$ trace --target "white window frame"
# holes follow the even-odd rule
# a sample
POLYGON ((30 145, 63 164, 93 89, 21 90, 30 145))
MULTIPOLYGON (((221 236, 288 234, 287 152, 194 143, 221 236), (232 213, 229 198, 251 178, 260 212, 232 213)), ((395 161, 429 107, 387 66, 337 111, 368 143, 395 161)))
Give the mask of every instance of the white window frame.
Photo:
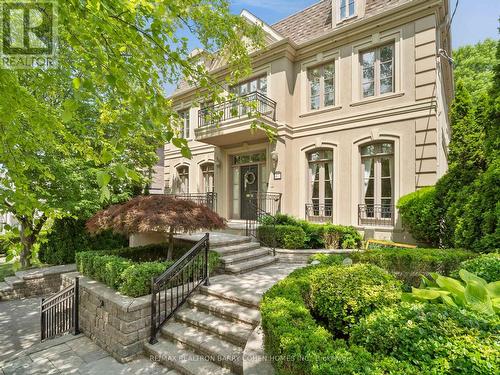
POLYGON ((189 166, 185 165, 181 165, 176 168, 176 170, 178 178, 178 189, 177 193, 184 194, 189 194, 190 189, 189 185, 190 181, 190 177, 189 174, 190 170, 189 166), (182 187, 183 181, 183 177, 185 180, 185 191, 183 191, 182 187))
POLYGON ((178 114, 181 121, 182 127, 180 130, 180 133, 184 139, 190 139, 191 135, 191 128, 190 113, 190 109, 188 109, 184 110, 178 111, 178 114))
MULTIPOLYGON (((331 201, 330 215, 326 215, 329 217, 333 217, 335 197, 335 159, 334 150, 330 148, 321 148, 315 149, 306 152, 306 156, 308 169, 308 176, 307 181, 309 186, 308 189, 308 204, 315 204, 314 200, 317 200, 317 207, 326 206, 326 199, 330 199, 331 201), (319 179, 318 183, 319 187, 318 194, 320 195, 316 198, 313 198, 313 190, 311 186, 311 182, 310 167, 311 164, 319 164, 319 179), (310 155, 316 152, 321 152, 323 151, 327 151, 331 153, 331 159, 320 159, 316 161, 310 161, 310 155), (332 198, 325 198, 325 187, 328 180, 331 184, 332 194, 332 198), (327 180, 325 177, 325 163, 331 163, 331 172, 330 170, 331 179, 327 180)), ((324 213, 327 210, 323 210, 324 213)), ((321 212, 321 208, 319 211, 321 212)))
POLYGON ((363 99, 367 99, 395 93, 395 47, 393 43, 389 43, 365 50, 359 52, 359 58, 360 80, 360 97, 363 99), (392 51, 392 59, 390 60, 392 64, 392 90, 385 93, 381 93, 381 79, 382 81, 381 72, 381 50, 386 47, 391 47, 392 51), (364 83, 368 83, 363 79, 363 69, 364 71, 362 60, 364 55, 370 53, 374 53, 374 61, 373 65, 374 73, 373 79, 374 87, 373 95, 364 96, 364 89, 363 87, 364 83))
POLYGON ((307 105, 309 111, 315 111, 335 106, 336 100, 337 91, 336 86, 336 65, 335 60, 329 60, 331 61, 324 62, 318 65, 312 66, 307 68, 307 105), (325 67, 332 64, 333 68, 333 103, 328 105, 325 104, 325 67), (311 89, 312 81, 310 76, 312 71, 319 68, 319 107, 312 109, 312 100, 311 89))
POLYGON ((214 192, 215 190, 215 163, 211 162, 206 162, 200 165, 200 166, 202 177, 203 186, 202 187, 204 193, 214 192), (207 190, 207 187, 210 188, 210 186, 207 186, 207 175, 209 180, 208 182, 210 183, 210 174, 211 176, 211 189, 207 190), (209 169, 210 167, 211 165, 211 169, 209 169))
POLYGON ((353 0, 337 0, 338 2, 338 9, 337 7, 338 13, 338 17, 340 21, 342 21, 355 17, 357 13, 356 11, 357 9, 357 2, 359 1, 353 0), (346 14, 342 18, 342 8, 344 4, 346 9, 346 14), (353 4, 352 8, 353 12, 350 15, 351 6, 349 5, 353 4))

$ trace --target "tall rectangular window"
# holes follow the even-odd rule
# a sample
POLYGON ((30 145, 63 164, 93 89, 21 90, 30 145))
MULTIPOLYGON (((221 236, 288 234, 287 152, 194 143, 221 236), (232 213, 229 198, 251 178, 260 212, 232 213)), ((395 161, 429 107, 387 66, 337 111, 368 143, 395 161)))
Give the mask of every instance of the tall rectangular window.
POLYGON ((190 119, 189 110, 186 110, 178 113, 181 120, 181 136, 186 139, 189 139, 190 135, 190 119))
POLYGON ((314 110, 324 107, 333 106, 335 102, 335 66, 333 61, 326 64, 316 67, 308 69, 309 97, 309 109, 314 110))
POLYGON ((391 44, 361 53, 360 59, 361 67, 361 83, 362 97, 364 98, 394 92, 394 45, 391 44))
POLYGON ((310 199, 312 206, 309 215, 316 216, 332 216, 333 204, 333 151, 329 150, 319 150, 317 151, 313 151, 307 154, 309 167, 310 189, 310 199))
POLYGON ((340 18, 341 20, 354 16, 355 12, 355 0, 340 0, 340 18))

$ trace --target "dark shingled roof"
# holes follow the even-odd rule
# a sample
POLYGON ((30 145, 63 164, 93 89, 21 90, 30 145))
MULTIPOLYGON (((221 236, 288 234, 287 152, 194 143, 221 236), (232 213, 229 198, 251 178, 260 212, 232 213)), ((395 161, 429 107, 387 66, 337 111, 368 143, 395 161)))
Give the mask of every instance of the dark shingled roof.
MULTIPOLYGON (((300 44, 312 39, 325 33, 332 29, 332 0, 323 0, 270 26, 285 37, 289 38, 296 43, 300 44)), ((364 18, 368 17, 378 13, 401 3, 412 0, 366 0, 365 13, 364 18)), ((354 22, 354 19, 349 22, 354 22)))

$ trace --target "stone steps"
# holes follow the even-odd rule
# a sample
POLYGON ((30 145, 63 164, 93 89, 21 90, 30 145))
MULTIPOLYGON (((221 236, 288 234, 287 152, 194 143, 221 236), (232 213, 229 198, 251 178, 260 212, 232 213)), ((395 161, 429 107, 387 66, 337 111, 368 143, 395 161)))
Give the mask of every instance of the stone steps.
POLYGON ((219 246, 211 248, 211 250, 215 251, 224 257, 229 256, 243 252, 258 249, 260 248, 260 244, 256 242, 247 242, 239 244, 228 246, 221 247, 219 246))
POLYGON ((163 336, 171 341, 179 343, 199 355, 205 356, 213 362, 238 374, 242 374, 243 370, 243 362, 242 360, 243 348, 221 339, 218 336, 204 332, 183 323, 177 322, 171 322, 164 326, 161 330, 163 336))
POLYGON ((146 343, 145 348, 146 352, 168 368, 171 368, 185 375, 232 375, 232 372, 228 369, 222 367, 208 360, 202 356, 198 356, 190 350, 186 349, 183 345, 178 342, 172 342, 160 336, 157 343, 153 345, 146 343))
POLYGON ((20 278, 16 276, 9 276, 4 278, 4 282, 9 286, 13 288, 17 288, 15 287, 18 286, 24 283, 24 281, 20 278))
POLYGON ((223 319, 233 322, 239 322, 255 326, 260 322, 260 313, 258 309, 253 309, 231 301, 207 295, 199 294, 195 294, 188 299, 188 305, 195 309, 209 313, 223 319))
POLYGON ((261 297, 254 294, 250 296, 242 294, 242 293, 237 291, 231 290, 227 291, 224 287, 221 291, 219 288, 209 287, 202 285, 199 287, 199 291, 203 294, 216 297, 231 302, 254 309, 259 309, 261 297))
POLYGON ((221 257, 221 261, 223 265, 227 266, 232 264, 241 263, 255 259, 264 257, 269 254, 268 250, 260 247, 258 247, 247 251, 243 251, 225 256, 221 257))
POLYGON ((255 270, 256 269, 270 265, 278 261, 278 259, 271 255, 267 255, 256 259, 252 259, 244 262, 234 264, 230 264, 224 267, 224 269, 227 273, 234 274, 239 274, 255 270))
POLYGON ((253 326, 248 324, 232 322, 220 318, 214 315, 193 309, 183 309, 178 312, 175 315, 176 320, 183 323, 216 335, 221 338, 231 343, 241 347, 244 347, 253 330, 253 326))

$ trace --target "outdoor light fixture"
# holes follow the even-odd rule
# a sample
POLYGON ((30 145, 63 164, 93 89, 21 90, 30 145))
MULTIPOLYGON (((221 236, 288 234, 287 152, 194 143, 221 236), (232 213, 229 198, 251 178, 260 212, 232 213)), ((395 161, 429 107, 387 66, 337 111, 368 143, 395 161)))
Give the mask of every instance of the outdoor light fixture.
POLYGON ((272 153, 271 151, 271 157, 273 165, 273 170, 276 170, 279 158, 279 155, 277 151, 273 151, 272 153))

